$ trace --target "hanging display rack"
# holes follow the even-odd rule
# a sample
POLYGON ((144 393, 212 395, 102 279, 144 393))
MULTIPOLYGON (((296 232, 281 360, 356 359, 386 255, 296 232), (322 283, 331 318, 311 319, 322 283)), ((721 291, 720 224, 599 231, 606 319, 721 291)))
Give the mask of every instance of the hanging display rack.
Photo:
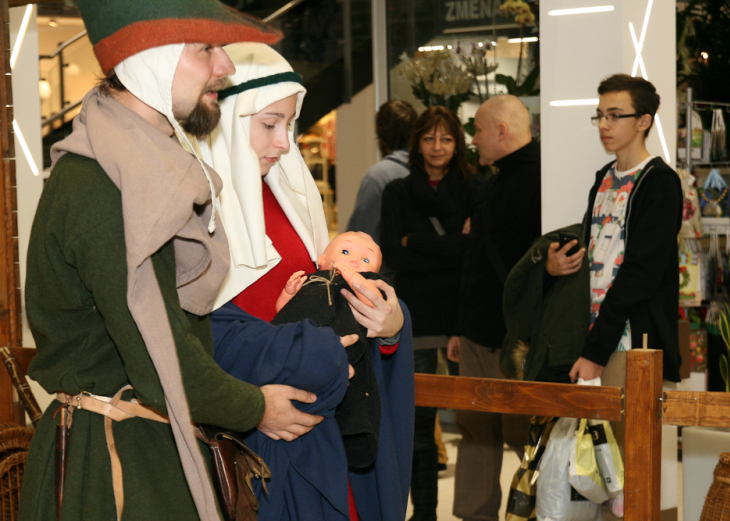
POLYGON ((718 161, 693 161, 691 154, 692 120, 692 110, 696 108, 723 108, 730 113, 730 103, 716 102, 694 101, 691 87, 687 89, 687 102, 679 104, 680 109, 685 107, 686 113, 686 136, 685 140, 686 152, 684 161, 678 160, 678 162, 683 162, 687 167, 687 171, 691 173, 693 166, 730 166, 730 159, 718 161))

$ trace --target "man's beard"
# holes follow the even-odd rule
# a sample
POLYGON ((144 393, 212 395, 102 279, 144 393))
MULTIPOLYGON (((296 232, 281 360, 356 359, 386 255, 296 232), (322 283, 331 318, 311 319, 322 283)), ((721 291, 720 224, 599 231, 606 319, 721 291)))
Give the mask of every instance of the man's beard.
POLYGON ((219 122, 221 117, 221 109, 216 101, 211 107, 204 103, 202 97, 185 120, 180 122, 183 129, 188 133, 198 138, 202 138, 208 135, 215 129, 219 122))

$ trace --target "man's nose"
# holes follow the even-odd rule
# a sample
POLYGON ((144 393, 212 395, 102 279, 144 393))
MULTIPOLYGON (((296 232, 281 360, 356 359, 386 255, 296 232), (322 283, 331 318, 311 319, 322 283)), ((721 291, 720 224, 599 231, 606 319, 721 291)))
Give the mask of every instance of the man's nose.
POLYGON ((215 54, 216 60, 214 69, 214 73, 218 78, 222 77, 229 76, 235 73, 236 69, 231 60, 225 51, 220 47, 215 47, 215 54))
POLYGON ((351 259, 347 262, 356 270, 360 268, 360 261, 357 259, 351 259))

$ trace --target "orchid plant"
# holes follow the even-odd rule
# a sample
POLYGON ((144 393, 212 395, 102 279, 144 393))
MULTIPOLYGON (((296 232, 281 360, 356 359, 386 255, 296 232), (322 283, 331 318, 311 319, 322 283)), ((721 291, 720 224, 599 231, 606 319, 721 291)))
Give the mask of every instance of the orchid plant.
POLYGON ((514 78, 499 74, 495 78, 496 83, 504 84, 510 94, 521 95, 534 95, 539 91, 539 87, 535 88, 538 82, 539 72, 539 67, 535 66, 531 72, 521 81, 523 47, 524 45, 523 38, 525 26, 532 26, 537 28, 537 19, 531 8, 530 3, 537 5, 537 0, 507 0, 500 6, 500 13, 504 15, 510 14, 514 14, 514 21, 519 26, 520 32, 520 46, 517 70, 516 74, 514 78))
POLYGON ((490 65, 487 60, 487 52, 491 47, 491 43, 471 44, 468 50, 456 41, 452 49, 433 50, 418 53, 412 57, 402 53, 400 63, 396 68, 397 72, 411 84, 413 95, 426 106, 445 106, 456 112, 461 104, 474 94, 482 102, 489 97, 486 86, 482 89, 478 78, 494 71, 497 67, 496 63, 490 65))
POLYGON ((397 72, 410 83, 415 97, 428 107, 433 106, 445 106, 456 112, 461 104, 469 98, 471 86, 474 80, 473 74, 469 72, 461 61, 456 59, 450 50, 434 50, 417 54, 411 58, 403 53, 400 64, 396 68, 397 72))

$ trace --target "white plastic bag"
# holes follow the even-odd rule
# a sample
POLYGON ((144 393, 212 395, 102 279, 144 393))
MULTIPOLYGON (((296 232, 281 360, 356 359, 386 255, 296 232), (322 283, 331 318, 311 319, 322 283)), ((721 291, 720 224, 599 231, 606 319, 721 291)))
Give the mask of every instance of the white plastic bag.
POLYGON ((598 465, 594 448, 593 436, 589 428, 587 419, 581 419, 571 443, 569 473, 569 482, 577 492, 594 503, 601 504, 609 499, 598 465))
POLYGON ((571 486, 568 479, 571 447, 579 420, 568 418, 560 418, 552 430, 546 449, 540 461, 537 485, 536 512, 538 521, 601 521, 601 506, 579 495, 571 486))

